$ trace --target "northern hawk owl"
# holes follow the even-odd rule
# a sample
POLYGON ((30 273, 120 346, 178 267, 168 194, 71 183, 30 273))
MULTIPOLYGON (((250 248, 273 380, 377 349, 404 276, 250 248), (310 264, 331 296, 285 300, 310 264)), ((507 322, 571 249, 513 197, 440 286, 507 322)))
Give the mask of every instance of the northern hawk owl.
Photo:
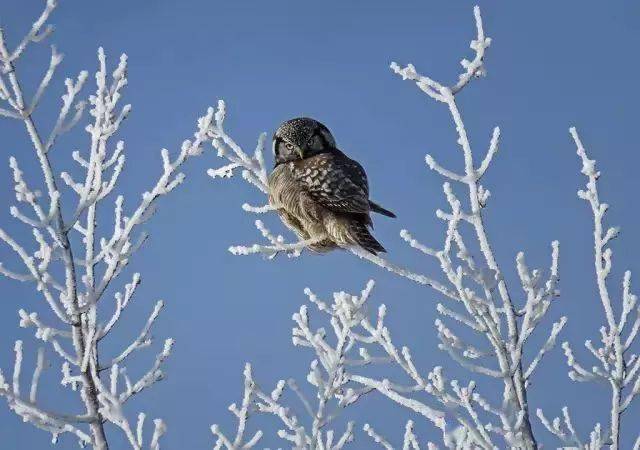
POLYGON ((312 118, 295 118, 280 125, 273 137, 273 148, 275 167, 269 178, 269 202, 278 212, 283 222, 302 239, 316 241, 308 246, 312 251, 325 252, 337 248, 360 247, 374 254, 385 251, 384 247, 371 235, 369 228, 373 226, 370 216, 371 211, 391 217, 396 215, 369 200, 369 188, 366 173, 359 163, 351 159, 338 149, 333 136, 326 126, 312 118))

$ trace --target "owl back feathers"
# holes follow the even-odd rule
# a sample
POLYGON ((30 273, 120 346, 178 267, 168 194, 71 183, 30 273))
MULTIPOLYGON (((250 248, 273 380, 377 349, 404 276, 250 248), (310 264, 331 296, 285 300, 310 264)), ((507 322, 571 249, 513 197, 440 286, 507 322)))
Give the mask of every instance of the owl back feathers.
MULTIPOLYGON (((326 210, 326 214, 322 214, 322 232, 329 236, 329 240, 334 243, 334 248, 337 247, 347 248, 351 246, 358 246, 374 254, 386 251, 382 245, 374 238, 370 231, 371 224, 371 220, 367 214, 358 213, 356 214, 341 214, 326 210)), ((327 244, 323 242, 321 251, 327 251, 327 244)))
POLYGON ((385 251, 384 247, 370 234, 369 227, 372 223, 369 215, 372 210, 395 218, 394 214, 368 200, 369 190, 366 174, 361 165, 334 148, 334 151, 323 153, 307 158, 278 165, 269 177, 270 204, 278 210, 284 223, 303 239, 327 237, 327 241, 323 241, 317 250, 326 251, 336 247, 345 247, 356 245, 374 254, 385 251))

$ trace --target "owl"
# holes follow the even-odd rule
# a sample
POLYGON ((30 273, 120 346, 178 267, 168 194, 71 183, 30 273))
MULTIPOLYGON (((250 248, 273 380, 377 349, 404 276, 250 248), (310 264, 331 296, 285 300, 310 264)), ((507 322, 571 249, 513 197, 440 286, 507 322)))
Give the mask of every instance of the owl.
POLYGON ((338 149, 334 138, 326 126, 312 118, 295 118, 282 123, 273 136, 274 169, 268 179, 269 203, 278 213, 284 224, 296 233, 301 239, 315 241, 307 247, 316 252, 325 252, 338 248, 359 247, 375 255, 379 252, 385 252, 384 247, 371 235, 372 222, 370 216, 371 211, 390 217, 396 216, 369 199, 369 188, 366 174, 362 166, 356 161, 351 159, 338 149))

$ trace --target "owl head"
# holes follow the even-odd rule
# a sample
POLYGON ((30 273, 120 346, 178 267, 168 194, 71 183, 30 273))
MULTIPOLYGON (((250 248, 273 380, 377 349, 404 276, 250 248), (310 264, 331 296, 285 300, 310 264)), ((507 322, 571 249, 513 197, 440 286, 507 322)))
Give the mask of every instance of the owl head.
POLYGON ((274 134, 273 139, 273 150, 276 166, 283 163, 307 158, 322 153, 328 152, 335 148, 336 144, 334 139, 331 133, 325 125, 313 119, 304 117, 300 118, 296 118, 286 121, 280 125, 274 134))

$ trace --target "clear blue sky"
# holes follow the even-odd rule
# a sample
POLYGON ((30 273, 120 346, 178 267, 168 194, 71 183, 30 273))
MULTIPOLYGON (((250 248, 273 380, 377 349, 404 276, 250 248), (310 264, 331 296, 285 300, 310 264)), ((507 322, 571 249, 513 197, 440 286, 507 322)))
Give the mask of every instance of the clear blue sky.
MULTIPOLYGON (((346 2, 246 1, 95 1, 63 0, 51 21, 58 26, 52 41, 67 55, 60 72, 73 76, 81 69, 94 69, 96 48, 102 44, 113 63, 121 51, 129 55, 129 85, 126 99, 134 109, 121 134, 128 147, 128 163, 120 186, 132 204, 160 171, 159 148, 174 149, 193 132, 195 117, 221 97, 228 104, 228 130, 245 148, 252 148, 260 131, 271 133, 281 121, 304 113, 327 123, 342 148, 367 168, 374 198, 397 213, 398 220, 376 217, 376 233, 394 260, 435 275, 438 267, 406 247, 397 234, 402 227, 410 230, 425 243, 440 244, 444 228, 433 212, 444 205, 440 178, 425 168, 423 157, 427 151, 448 167, 462 167, 447 111, 390 72, 389 61, 412 62, 423 72, 443 80, 454 80, 474 32, 471 1, 346 2)), ((569 322, 560 339, 571 340, 588 367, 591 363, 581 346, 586 337, 595 339, 603 320, 593 278, 591 218, 586 204, 574 195, 584 182, 567 128, 574 124, 604 173, 600 193, 613 207, 608 219, 622 227, 622 241, 614 245, 614 281, 628 268, 638 272, 637 192, 639 188, 637 126, 640 91, 635 83, 640 66, 636 57, 640 38, 640 3, 629 1, 481 2, 486 31, 494 39, 487 58, 488 77, 461 94, 460 102, 473 143, 483 151, 494 125, 502 126, 502 148, 484 182, 493 193, 487 211, 488 227, 500 263, 511 281, 515 278, 514 259, 518 250, 526 250, 530 266, 548 266, 551 240, 561 240, 561 296, 549 317, 569 316, 569 322)), ((388 304, 390 327, 398 344, 408 343, 425 371, 435 365, 452 366, 447 356, 437 350, 434 327, 436 294, 344 254, 265 261, 258 257, 233 257, 226 250, 229 245, 256 242, 253 219, 240 209, 242 202, 261 200, 240 181, 211 181, 204 171, 220 162, 210 150, 186 168, 188 182, 163 203, 149 227, 151 238, 131 266, 143 274, 143 286, 110 345, 135 334, 156 299, 165 299, 166 307, 154 334, 159 338, 174 337, 178 343, 167 365, 168 378, 130 404, 165 419, 170 427, 163 448, 208 448, 214 443, 208 428, 215 421, 230 429, 232 422, 226 405, 241 398, 243 362, 253 361, 257 379, 269 389, 278 378, 295 377, 303 382, 311 354, 290 344, 291 315, 304 301, 305 285, 326 296, 334 290, 359 291, 370 277, 378 282, 372 302, 388 304)), ((555 416, 568 403, 583 437, 608 409, 608 387, 569 382, 561 350, 556 349, 545 361, 530 391, 530 405, 555 416)), ((35 297, 33 286, 2 279, 0 283, 0 366, 11 373, 13 339, 24 338, 26 349, 36 349, 30 330, 18 329, 17 308, 45 311, 43 302, 35 297)), ((407 414, 373 395, 348 413, 360 426, 368 421, 399 443, 407 414)), ((0 406, 0 433, 3 449, 47 448, 50 436, 21 423, 7 408, 0 406)), ((14 154, 34 180, 39 174, 29 142, 17 123, 0 120, 0 161, 14 154)), ((41 1, 0 2, 0 21, 13 40, 40 11, 41 1)), ((71 150, 87 144, 84 135, 62 139, 54 155, 59 170, 68 169, 71 150)), ((21 71, 35 80, 49 60, 46 46, 29 54, 21 71)), ((9 168, 0 169, 0 205, 14 204, 9 168)), ((15 223, 3 206, 0 225, 27 243, 31 232, 15 223)), ((40 119, 50 124, 63 81, 58 76, 40 119)), ((67 405, 68 392, 57 389, 41 396, 50 405, 67 405)), ((623 424, 629 434, 640 413, 638 406, 628 412, 623 424)), ((439 440, 431 427, 418 426, 420 438, 439 440)), ((16 262, 5 246, 0 246, 0 262, 16 262)), ((58 382, 58 367, 52 367, 43 382, 58 382)), ((62 438, 58 448, 77 448, 69 436, 62 438)), ((278 447, 279 443, 269 432, 263 446, 278 447)), ((260 419, 266 432, 277 428, 271 419, 260 419)), ((371 448, 371 442, 361 435, 356 448, 371 448)), ((547 432, 539 432, 542 441, 554 446, 547 432)), ((463 381, 468 375, 452 369, 463 381)))

